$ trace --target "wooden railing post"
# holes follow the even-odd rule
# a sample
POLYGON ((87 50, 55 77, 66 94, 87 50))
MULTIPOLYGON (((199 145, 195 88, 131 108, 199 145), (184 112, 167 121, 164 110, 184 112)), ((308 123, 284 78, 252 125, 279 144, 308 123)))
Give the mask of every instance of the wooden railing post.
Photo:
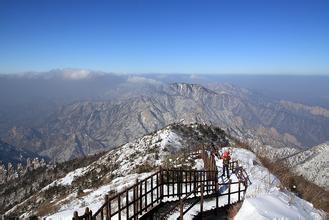
POLYGON ((146 209, 147 205, 147 181, 146 179, 144 183, 145 193, 145 203, 146 213, 147 211, 147 207, 146 209))
POLYGON ((87 220, 90 220, 91 219, 90 216, 89 208, 87 207, 86 207, 84 215, 87 220))
POLYGON ((105 212, 106 218, 104 219, 109 220, 109 210, 108 201, 109 203, 108 199, 108 195, 105 195, 104 199, 105 201, 106 206, 105 207, 105 212))
POLYGON ((143 205, 142 204, 142 194, 143 196, 142 189, 142 183, 144 182, 140 182, 139 187, 139 198, 140 206, 140 210, 139 214, 142 214, 143 205))
POLYGON ((164 195, 164 174, 162 166, 160 166, 160 201, 161 203, 164 195))
POLYGON ((108 209, 109 211, 108 216, 110 220, 111 218, 111 213, 112 215, 111 210, 111 200, 109 200, 108 205, 108 209))
POLYGON ((229 179, 228 186, 228 205, 230 205, 230 201, 231 189, 231 179, 229 179))
POLYGON ((241 187, 240 186, 241 182, 239 179, 238 186, 238 202, 240 202, 240 193, 241 187))
POLYGON ((180 220, 183 220, 183 202, 180 198, 180 220))
POLYGON ((154 180, 153 182, 153 175, 151 178, 151 207, 153 207, 153 200, 154 200, 153 196, 154 192, 153 193, 154 188, 153 184, 154 180))
POLYGON ((180 200, 181 196, 181 175, 180 177, 181 173, 180 171, 181 169, 180 167, 177 174, 177 193, 180 200))
POLYGON ((133 207, 134 219, 137 220, 138 214, 137 210, 138 208, 138 202, 137 198, 138 192, 136 192, 138 189, 138 184, 137 186, 138 180, 137 178, 135 181, 135 183, 133 189, 133 201, 134 199, 133 207))
POLYGON ((200 208, 201 218, 203 214, 203 210, 204 196, 204 185, 202 181, 201 184, 201 193, 200 204, 200 208))
POLYGON ((194 171, 193 186, 194 192, 194 196, 196 196, 197 181, 198 179, 198 171, 194 171))
POLYGON ((183 173, 186 175, 184 175, 183 176, 183 181, 184 179, 184 177, 185 176, 185 180, 184 183, 185 181, 185 194, 189 193, 188 192, 188 188, 187 190, 188 182, 187 184, 188 180, 188 172, 187 171, 183 171, 183 173))
POLYGON ((219 207, 218 208, 219 204, 219 194, 218 190, 219 192, 218 179, 218 172, 216 172, 215 179, 215 186, 216 200, 216 216, 217 214, 217 210, 219 207))
POLYGON ((118 198, 118 219, 121 220, 121 195, 119 195, 118 198))
POLYGON ((78 212, 76 211, 74 211, 72 220, 79 220, 78 212))
POLYGON ((129 190, 126 190, 126 219, 129 219, 129 190))

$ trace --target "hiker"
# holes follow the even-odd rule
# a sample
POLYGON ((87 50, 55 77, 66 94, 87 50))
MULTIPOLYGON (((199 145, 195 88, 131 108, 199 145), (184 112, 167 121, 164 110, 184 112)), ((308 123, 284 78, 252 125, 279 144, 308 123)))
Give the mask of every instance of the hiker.
POLYGON ((230 156, 230 152, 227 150, 225 150, 221 157, 221 158, 223 161, 223 172, 222 176, 225 176, 225 171, 226 169, 227 177, 228 179, 229 177, 229 163, 231 158, 230 156))

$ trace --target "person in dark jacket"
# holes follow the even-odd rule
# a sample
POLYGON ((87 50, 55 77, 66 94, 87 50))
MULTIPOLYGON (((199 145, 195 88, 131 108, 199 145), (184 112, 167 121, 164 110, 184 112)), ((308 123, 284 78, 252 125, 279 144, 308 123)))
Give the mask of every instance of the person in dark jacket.
POLYGON ((231 158, 230 156, 230 152, 226 150, 221 157, 221 158, 223 161, 223 172, 222 176, 225 176, 225 170, 227 174, 227 178, 229 178, 229 163, 231 158))

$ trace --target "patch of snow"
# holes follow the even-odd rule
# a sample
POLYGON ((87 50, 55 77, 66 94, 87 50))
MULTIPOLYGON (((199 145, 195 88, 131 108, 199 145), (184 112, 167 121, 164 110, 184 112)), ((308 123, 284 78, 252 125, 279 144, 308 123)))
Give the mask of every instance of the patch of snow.
POLYGON ((204 163, 202 159, 195 159, 195 165, 191 168, 194 169, 199 170, 203 170, 204 168, 204 163))
POLYGON ((278 190, 278 188, 273 188, 272 191, 266 194, 260 194, 253 198, 246 198, 242 206, 237 214, 234 219, 236 220, 253 219, 261 220, 272 219, 298 219, 302 220, 315 219, 320 219, 318 220, 325 219, 311 204, 297 197, 289 192, 283 192, 278 190))
POLYGON ((63 186, 67 185, 71 185, 75 178, 82 176, 88 171, 88 167, 81 167, 83 168, 79 168, 71 172, 70 172, 64 177, 53 182, 42 189, 42 191, 46 190, 51 187, 57 185, 63 185, 63 186))

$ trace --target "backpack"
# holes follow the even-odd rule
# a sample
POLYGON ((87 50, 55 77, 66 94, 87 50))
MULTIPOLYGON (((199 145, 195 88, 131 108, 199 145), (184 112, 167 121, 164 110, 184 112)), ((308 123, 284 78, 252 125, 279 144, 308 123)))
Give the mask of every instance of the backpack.
POLYGON ((222 156, 223 162, 223 164, 228 165, 231 158, 230 159, 230 155, 228 151, 225 151, 222 156))

